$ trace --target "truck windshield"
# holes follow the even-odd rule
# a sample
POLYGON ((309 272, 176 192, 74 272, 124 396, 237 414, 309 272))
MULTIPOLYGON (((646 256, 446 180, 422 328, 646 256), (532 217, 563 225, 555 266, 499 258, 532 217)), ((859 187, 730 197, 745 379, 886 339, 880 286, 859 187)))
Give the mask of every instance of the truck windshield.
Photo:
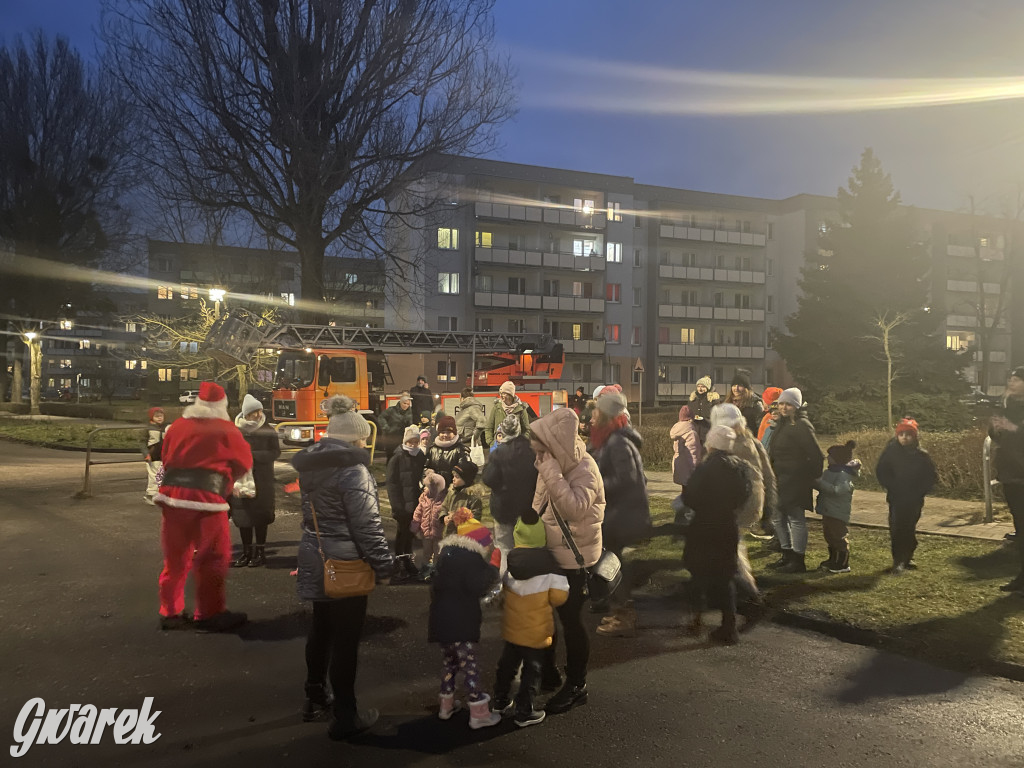
POLYGON ((279 355, 274 384, 274 389, 299 389, 307 387, 313 382, 315 367, 315 356, 311 353, 295 351, 284 351, 279 355))

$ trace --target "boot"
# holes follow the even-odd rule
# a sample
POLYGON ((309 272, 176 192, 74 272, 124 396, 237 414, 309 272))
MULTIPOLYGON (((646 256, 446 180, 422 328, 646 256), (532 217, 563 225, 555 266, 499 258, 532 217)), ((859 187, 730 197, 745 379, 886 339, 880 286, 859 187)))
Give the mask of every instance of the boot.
POLYGON ((243 546, 242 552, 238 558, 232 563, 232 567, 245 567, 249 565, 252 557, 252 547, 247 547, 243 546))
POLYGON ((781 545, 777 536, 773 535, 772 539, 765 545, 766 551, 777 553, 781 553, 782 549, 781 545))
POLYGON ((637 614, 632 600, 628 600, 618 609, 613 616, 606 618, 597 629, 598 634, 611 637, 631 637, 635 635, 637 624, 637 614))
POLYGON ((829 555, 828 559, 819 563, 819 569, 831 570, 831 568, 837 560, 837 553, 834 547, 829 546, 828 549, 829 555))
POLYGON ((439 708, 438 717, 442 720, 448 720, 456 712, 460 710, 462 706, 461 701, 455 699, 454 694, 439 694, 439 708))
POLYGON ((195 622, 196 630, 201 633, 213 633, 228 632, 237 628, 243 625, 247 622, 247 614, 239 612, 224 611, 211 617, 200 620, 195 622))
POLYGON ((251 562, 247 566, 251 568, 256 567, 265 566, 266 562, 265 551, 265 545, 255 545, 253 549, 251 562))
POLYGON ((333 740, 344 740, 355 736, 371 727, 379 717, 379 711, 375 709, 368 709, 359 712, 334 719, 328 729, 328 736, 333 740))
POLYGON ((545 711, 549 714, 558 714, 566 712, 578 704, 586 704, 588 697, 588 692, 586 683, 577 684, 567 681, 559 691, 549 699, 545 706, 545 711))
POLYGON ((493 726, 501 722, 501 714, 490 711, 490 697, 485 694, 477 701, 473 701, 469 702, 470 717, 469 724, 471 729, 476 729, 493 726))
POLYGON ((780 568, 778 572, 787 574, 802 573, 806 573, 805 557, 805 553, 797 553, 791 550, 790 555, 789 563, 780 568))
POLYGON ((739 639, 738 633, 734 625, 730 627, 723 625, 709 632, 709 637, 713 642, 725 645, 734 645, 738 643, 739 639))
POLYGON ((306 699, 303 706, 302 715, 303 722, 312 722, 327 719, 330 713, 334 698, 328 694, 323 684, 307 684, 305 686, 306 699))
POLYGON ((793 556, 793 550, 785 548, 781 550, 782 559, 769 564, 768 567, 774 569, 782 569, 788 566, 793 556))
POLYGON ((828 568, 830 573, 847 573, 851 571, 849 563, 849 551, 841 553, 837 551, 835 561, 832 566, 828 568))

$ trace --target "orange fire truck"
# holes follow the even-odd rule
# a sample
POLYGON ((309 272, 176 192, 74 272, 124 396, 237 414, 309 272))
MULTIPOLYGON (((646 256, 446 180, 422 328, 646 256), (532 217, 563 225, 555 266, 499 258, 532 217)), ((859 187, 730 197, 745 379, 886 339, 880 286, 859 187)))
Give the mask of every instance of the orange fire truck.
MULTIPOLYGON (((284 444, 298 447, 318 440, 326 427, 327 417, 321 408, 327 397, 342 393, 357 401, 361 412, 370 419, 396 399, 398 394, 386 395, 386 389, 394 385, 386 355, 407 353, 472 353, 477 363, 487 366, 473 371, 473 379, 476 390, 495 389, 508 379, 520 386, 559 380, 564 362, 563 346, 547 335, 440 331, 411 331, 325 325, 275 324, 239 307, 221 317, 211 328, 205 342, 206 352, 226 366, 245 365, 259 349, 274 349, 277 359, 272 395, 270 421, 278 426, 284 444)), ((524 391, 519 395, 539 416, 567 403, 565 390, 524 391)), ((439 395, 447 413, 457 400, 457 396, 439 395)), ((496 395, 481 392, 478 396, 487 402, 496 395)))

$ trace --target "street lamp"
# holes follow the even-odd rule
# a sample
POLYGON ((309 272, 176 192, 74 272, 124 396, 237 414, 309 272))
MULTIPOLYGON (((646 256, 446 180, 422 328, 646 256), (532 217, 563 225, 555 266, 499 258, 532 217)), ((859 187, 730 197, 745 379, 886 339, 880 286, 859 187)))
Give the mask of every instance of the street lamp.
POLYGON ((41 339, 38 333, 34 331, 28 331, 23 334, 30 351, 30 414, 39 415, 41 373, 41 339))
POLYGON ((215 319, 219 318, 220 314, 220 303, 224 298, 226 293, 224 289, 216 288, 211 288, 209 291, 209 297, 215 304, 215 319))

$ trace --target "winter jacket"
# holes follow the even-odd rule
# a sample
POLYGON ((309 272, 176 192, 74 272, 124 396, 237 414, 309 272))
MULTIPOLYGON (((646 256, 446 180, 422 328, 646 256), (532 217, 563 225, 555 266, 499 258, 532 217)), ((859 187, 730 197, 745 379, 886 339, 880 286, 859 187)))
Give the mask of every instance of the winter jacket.
POLYGON ((168 425, 164 423, 158 425, 150 422, 148 426, 147 441, 147 457, 152 461, 161 461, 161 451, 164 434, 168 425))
POLYGON ((602 533, 603 546, 617 552, 649 534, 651 524, 645 476, 640 451, 643 439, 630 425, 611 433, 604 444, 593 454, 603 481, 606 504, 602 533))
POLYGON ((1002 415, 1018 427, 1016 432, 990 429, 989 434, 993 441, 995 448, 993 460, 997 479, 1003 484, 1024 484, 1024 399, 1007 397, 1002 415))
POLYGON ((421 481, 427 457, 423 451, 419 451, 413 456, 400 447, 388 462, 386 472, 386 489, 393 516, 408 526, 419 502, 421 490, 421 481))
POLYGON ((442 517, 453 513, 460 508, 464 507, 469 509, 477 520, 482 519, 483 503, 483 487, 479 484, 475 483, 471 485, 449 488, 442 504, 442 517))
POLYGON ((437 490, 439 483, 428 475, 424 481, 425 487, 419 498, 413 517, 412 530, 419 530, 425 538, 438 540, 443 538, 443 524, 441 520, 445 496, 443 492, 437 490))
POLYGON ((914 506, 922 504, 925 496, 932 491, 937 481, 936 469, 929 455, 915 443, 908 446, 901 446, 897 439, 893 437, 884 449, 876 466, 875 472, 878 482, 887 491, 886 500, 893 506, 914 506))
POLYGON ((530 421, 528 412, 524 403, 517 399, 510 412, 506 412, 502 402, 499 398, 493 405, 484 425, 485 439, 489 444, 493 444, 496 432, 502 421, 510 414, 515 415, 520 419, 521 436, 530 437, 530 421))
POLYGON ((548 648, 552 643, 554 628, 553 608, 567 602, 569 586, 567 580, 550 550, 516 547, 508 555, 508 569, 504 581, 504 607, 502 619, 502 636, 508 642, 528 648, 548 648))
POLYGON ((743 506, 750 494, 752 480, 747 463, 735 456, 715 450, 695 470, 683 492, 683 503, 693 511, 693 518, 687 530, 683 562, 693 575, 724 580, 732 578, 738 566, 739 527, 736 512, 743 506))
POLYGON ((413 418, 417 421, 424 412, 432 414, 435 408, 435 403, 433 394, 428 387, 416 385, 410 388, 409 393, 412 399, 412 404, 413 418))
POLYGON ((454 468, 461 458, 465 456, 468 461, 469 450, 459 437, 455 437, 453 442, 447 445, 442 445, 440 439, 435 436, 433 443, 427 452, 427 458, 425 464, 425 469, 429 469, 441 475, 445 480, 446 488, 451 486, 454 468))
POLYGON ((484 597, 498 578, 498 569, 491 564, 489 553, 480 544, 466 536, 453 535, 442 539, 439 552, 435 559, 435 571, 431 581, 431 600, 428 623, 428 641, 444 644, 460 642, 479 642, 482 617, 480 598, 484 597))
POLYGON ((269 525, 275 521, 276 494, 276 484, 274 466, 281 454, 280 443, 276 431, 263 419, 258 427, 246 429, 244 417, 239 414, 235 421, 251 450, 253 461, 252 472, 257 496, 250 498, 231 498, 232 521, 239 527, 251 527, 269 525))
POLYGON ((414 415, 412 406, 404 410, 397 403, 381 412, 377 419, 381 435, 385 443, 392 445, 396 445, 402 442, 403 433, 406 428, 414 423, 414 415))
POLYGON ((766 436, 773 427, 773 421, 776 414, 770 411, 766 411, 761 418, 757 433, 757 438, 766 448, 770 438, 766 436))
POLYGON ((746 405, 742 406, 738 402, 732 401, 727 398, 726 402, 731 402, 738 407, 746 422, 748 429, 752 435, 757 435, 759 431, 761 421, 765 412, 764 404, 760 396, 752 392, 750 394, 750 400, 746 405))
POLYGON ((778 503, 780 508, 800 508, 806 510, 813 510, 812 483, 822 474, 824 457, 816 438, 814 430, 803 409, 799 409, 793 422, 782 418, 778 419, 767 451, 775 474, 778 490, 778 503))
POLYGON ((474 437, 478 431, 484 429, 485 421, 485 408, 482 402, 474 397, 468 397, 460 400, 456 422, 458 433, 464 444, 471 445, 474 437))
POLYGON ((830 465, 819 479, 815 480, 814 486, 818 491, 816 510, 820 516, 834 518, 848 523, 851 519, 852 499, 854 489, 853 478, 859 474, 861 464, 857 459, 844 466, 830 465))
POLYGON ((495 521, 504 524, 514 524, 525 510, 529 508, 533 500, 537 482, 538 473, 534 463, 536 457, 526 437, 519 436, 506 443, 499 443, 491 455, 482 472, 482 482, 492 490, 490 501, 490 512, 495 521))
POLYGON ((578 435, 579 420, 570 409, 558 409, 532 424, 534 437, 548 449, 543 458, 538 457, 535 462, 538 472, 538 481, 532 507, 542 514, 547 536, 547 546, 553 553, 560 567, 571 570, 579 569, 576 560, 565 540, 549 505, 554 505, 567 525, 587 567, 596 563, 602 552, 602 525, 606 505, 603 479, 595 461, 587 452, 585 445, 578 435))
POLYGON ((748 527, 766 514, 770 517, 777 505, 778 497, 776 478, 767 452, 763 445, 748 432, 745 431, 738 435, 733 448, 733 454, 747 463, 751 468, 754 483, 750 495, 739 512, 738 521, 741 527, 748 527))
POLYGON ((703 420, 710 421, 712 407, 720 402, 720 396, 717 392, 710 390, 703 394, 698 394, 696 388, 690 395, 688 405, 695 421, 703 420))
POLYGON ((319 442, 295 455, 291 462, 298 472, 302 498, 302 533, 298 550, 297 592, 300 599, 315 600, 327 599, 323 589, 323 569, 312 511, 314 504, 320 535, 320 543, 327 558, 345 560, 363 560, 369 563, 380 579, 390 578, 393 567, 393 557, 383 531, 379 510, 376 484, 369 470, 370 457, 367 451, 335 438, 324 437, 319 442))
POLYGON ((695 468, 704 457, 704 448, 702 444, 692 421, 679 421, 671 427, 669 438, 673 441, 673 482, 679 485, 684 486, 695 468))

